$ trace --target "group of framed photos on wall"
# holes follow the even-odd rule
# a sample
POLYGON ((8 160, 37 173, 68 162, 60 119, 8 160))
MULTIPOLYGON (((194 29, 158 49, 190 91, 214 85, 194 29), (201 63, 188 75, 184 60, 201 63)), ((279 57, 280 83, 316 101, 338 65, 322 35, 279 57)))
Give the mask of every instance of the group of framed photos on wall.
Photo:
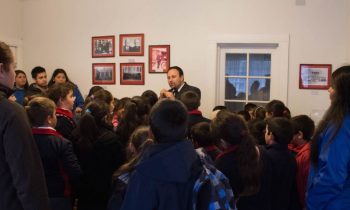
MULTIPOLYGON (((149 45, 149 58, 148 73, 165 73, 170 65, 170 45, 149 45)), ((145 67, 144 63, 138 62, 133 62, 129 63, 120 63, 120 85, 144 85, 145 81, 145 67)), ((119 56, 144 56, 144 34, 119 34, 119 56)), ((92 84, 115 84, 116 72, 116 63, 92 63, 92 84)), ((92 38, 92 58, 102 58, 115 57, 115 36, 96 36, 92 38)))

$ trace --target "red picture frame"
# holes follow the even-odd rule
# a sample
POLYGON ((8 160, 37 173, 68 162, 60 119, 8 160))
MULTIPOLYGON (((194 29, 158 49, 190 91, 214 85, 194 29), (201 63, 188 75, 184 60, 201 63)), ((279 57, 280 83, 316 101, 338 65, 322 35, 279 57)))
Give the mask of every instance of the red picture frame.
POLYGON ((332 69, 332 65, 330 64, 300 64, 299 75, 299 89, 328 89, 330 86, 331 73, 332 69))
POLYGON ((92 49, 92 56, 93 58, 106 57, 115 57, 115 37, 113 36, 94 36, 96 37, 92 37, 92 43, 91 41, 92 49))
POLYGON ((120 63, 120 85, 144 85, 145 81, 145 76, 144 63, 120 63))
POLYGON ((170 66, 170 45, 150 45, 149 48, 149 73, 167 73, 168 70, 170 66))
POLYGON ((119 55, 122 56, 143 56, 144 54, 144 34, 120 34, 119 43, 119 55))
POLYGON ((115 63, 93 63, 92 66, 92 83, 97 85, 102 84, 115 84, 115 63))

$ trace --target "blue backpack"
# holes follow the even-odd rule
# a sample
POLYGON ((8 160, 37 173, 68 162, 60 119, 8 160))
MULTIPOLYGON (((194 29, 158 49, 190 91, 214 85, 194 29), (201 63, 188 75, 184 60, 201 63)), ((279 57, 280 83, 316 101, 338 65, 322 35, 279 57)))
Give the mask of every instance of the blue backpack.
POLYGON ((209 196, 208 210, 237 210, 233 192, 230 185, 229 181, 225 175, 221 172, 215 168, 210 158, 206 154, 202 148, 198 148, 200 149, 196 149, 197 154, 199 157, 203 168, 198 178, 195 182, 193 193, 193 210, 197 210, 197 206, 199 195, 203 193, 209 196))

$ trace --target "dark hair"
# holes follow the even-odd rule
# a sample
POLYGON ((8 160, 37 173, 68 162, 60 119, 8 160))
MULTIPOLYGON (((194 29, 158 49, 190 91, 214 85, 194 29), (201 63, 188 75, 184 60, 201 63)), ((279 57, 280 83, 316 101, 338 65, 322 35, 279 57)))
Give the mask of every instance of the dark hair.
POLYGON ((202 122, 198 123, 191 127, 190 134, 192 141, 198 145, 198 147, 205 147, 209 146, 214 145, 215 141, 210 131, 210 123, 206 122, 202 122))
POLYGON ((248 122, 249 120, 250 122, 250 116, 249 112, 245 110, 242 110, 236 113, 240 115, 244 118, 244 120, 248 122))
POLYGON ((266 104, 265 108, 266 112, 272 114, 273 117, 284 117, 285 115, 285 108, 286 108, 283 102, 278 100, 273 100, 266 104))
POLYGON ((284 117, 276 117, 272 118, 268 118, 266 121, 268 131, 272 133, 274 138, 274 141, 280 144, 285 145, 289 144, 293 137, 294 133, 293 125, 292 124, 290 120, 284 117))
POLYGON ((318 145, 320 136, 323 131, 331 124, 335 127, 331 135, 330 139, 327 139, 327 147, 333 141, 341 126, 345 117, 349 111, 350 105, 350 66, 342 66, 332 73, 331 81, 332 87, 335 91, 332 97, 331 104, 316 129, 315 134, 312 139, 311 144, 311 160, 314 165, 316 165, 318 161, 319 151, 318 145))
POLYGON ((130 136, 138 126, 143 125, 147 125, 148 123, 148 119, 149 107, 142 97, 138 96, 134 97, 125 103, 123 116, 120 120, 117 128, 117 133, 121 138, 122 143, 125 145, 128 140, 129 140, 130 136))
POLYGON ((257 106, 257 105, 252 103, 248 103, 244 106, 244 110, 249 111, 250 111, 256 108, 257 106))
POLYGON ((94 100, 87 105, 83 111, 81 118, 78 124, 79 142, 78 147, 79 147, 81 151, 86 151, 92 149, 93 146, 99 135, 99 127, 106 127, 108 126, 105 120, 106 117, 109 112, 109 105, 104 102, 105 101, 98 100, 94 100))
POLYGON ((69 93, 71 90, 72 92, 74 88, 72 84, 70 83, 66 83, 62 84, 53 84, 48 90, 47 94, 48 98, 49 98, 54 101, 57 106, 60 99, 64 99, 69 93))
POLYGON ((237 165, 240 176, 241 182, 243 187, 242 192, 239 192, 239 196, 246 195, 253 195, 259 191, 260 187, 261 166, 259 162, 259 158, 256 146, 255 146, 253 137, 249 134, 248 130, 247 125, 243 118, 238 115, 225 110, 221 110, 218 114, 216 118, 214 118, 211 124, 211 130, 216 137, 219 138, 232 145, 238 145, 237 154, 237 165))
POLYGON ((304 140, 309 141, 310 141, 315 129, 315 125, 314 122, 309 116, 305 115, 299 115, 292 118, 291 119, 294 129, 294 134, 298 133, 299 131, 303 133, 303 136, 304 140))
MULTIPOLYGON (((24 89, 27 90, 29 86, 28 81, 26 74, 23 70, 15 70, 15 73, 16 77, 20 74, 24 74, 26 77, 26 82, 24 86, 24 89)), ((15 85, 16 87, 16 82, 15 85)))
POLYGON ((227 110, 227 107, 222 105, 217 105, 219 106, 215 106, 212 111, 221 110, 227 110))
POLYGON ((6 71, 9 70, 9 66, 14 62, 14 58, 10 48, 6 43, 0 41, 0 64, 1 62, 4 66, 6 71))
POLYGON ((182 102, 178 100, 162 99, 155 104, 152 109, 150 115, 150 126, 155 138, 154 141, 158 143, 162 143, 177 142, 183 140, 186 136, 186 132, 188 116, 186 108, 182 102))
POLYGON ((173 69, 178 71, 179 75, 179 76, 183 76, 184 75, 183 71, 180 67, 176 66, 172 66, 170 67, 169 67, 168 71, 173 70, 173 69))
POLYGON ((32 126, 36 127, 43 126, 46 122, 48 116, 53 116, 53 115, 55 111, 56 107, 54 102, 48 98, 44 97, 36 97, 29 101, 28 106, 26 106, 26 111, 29 119, 32 125, 32 126))
POLYGON ((264 120, 266 115, 266 111, 265 108, 264 108, 260 106, 259 106, 255 108, 253 112, 253 118, 255 119, 264 120))
POLYGON ((148 103, 149 103, 150 107, 154 107, 152 106, 158 101, 158 97, 156 93, 154 91, 150 90, 147 90, 143 92, 141 96, 145 98, 148 103))
POLYGON ((129 173, 133 171, 134 170, 142 155, 144 151, 148 146, 153 144, 153 140, 152 140, 148 138, 149 132, 149 127, 147 126, 142 126, 135 129, 130 138, 129 143, 132 144, 135 149, 135 153, 132 154, 131 155, 129 151, 129 160, 118 169, 114 172, 113 177, 112 179, 115 180, 121 175, 125 173, 129 173))
POLYGON ((257 144, 262 145, 266 145, 265 137, 265 133, 266 125, 265 120, 261 119, 253 119, 248 122, 248 128, 251 134, 255 139, 257 144))
POLYGON ((37 75, 41 73, 46 72, 45 68, 44 68, 40 66, 36 66, 38 67, 34 67, 31 72, 31 75, 33 79, 36 79, 37 75))
POLYGON ((182 94, 180 99, 184 104, 187 107, 188 111, 192 111, 198 109, 198 108, 200 105, 200 98, 196 92, 192 91, 188 91, 182 94))
POLYGON ((107 90, 103 89, 101 89, 95 92, 89 97, 88 96, 85 100, 85 104, 87 104, 94 100, 99 100, 103 101, 108 104, 110 104, 114 99, 113 95, 107 90))
POLYGON ((118 100, 114 109, 114 111, 117 111, 124 108, 126 104, 127 103, 131 101, 131 98, 129 97, 124 97, 118 100))
POLYGON ((88 97, 92 96, 94 93, 100 90, 105 89, 100 86, 94 86, 92 87, 91 87, 87 96, 88 97))
POLYGON ((55 80, 54 82, 55 77, 59 74, 64 74, 67 83, 71 83, 73 84, 69 79, 67 74, 65 70, 63 69, 57 68, 59 69, 56 69, 53 73, 51 78, 48 84, 49 87, 54 84, 55 84, 55 80))

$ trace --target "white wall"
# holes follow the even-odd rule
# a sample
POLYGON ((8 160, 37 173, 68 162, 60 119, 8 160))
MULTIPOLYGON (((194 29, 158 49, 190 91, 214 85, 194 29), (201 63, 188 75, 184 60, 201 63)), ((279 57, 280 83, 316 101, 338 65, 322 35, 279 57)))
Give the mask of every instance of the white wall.
POLYGON ((28 0, 22 2, 23 10, 22 16, 24 60, 25 70, 29 73, 34 66, 39 65, 46 67, 50 75, 55 68, 61 67, 67 70, 71 80, 78 84, 84 95, 91 86, 91 64, 95 62, 115 62, 117 66, 117 85, 106 86, 116 97, 131 96, 140 94, 146 89, 151 89, 157 92, 162 88, 167 87, 166 74, 148 74, 148 45, 155 44, 171 44, 171 65, 179 65, 185 70, 185 79, 188 83, 199 87, 202 91, 202 104, 201 108, 207 116, 215 104, 215 74, 216 69, 208 65, 208 55, 215 55, 215 52, 207 52, 210 41, 213 36, 222 36, 239 34, 254 35, 286 35, 290 37, 289 64, 288 105, 294 115, 302 113, 310 114, 314 110, 325 110, 329 104, 327 91, 298 90, 299 63, 330 63, 335 67, 350 60, 349 50, 350 20, 348 0, 306 0, 306 6, 296 6, 295 1, 267 0, 220 0, 216 1, 208 0, 124 0, 103 0, 99 1, 89 0, 28 0), (119 35, 125 33, 145 33, 145 57, 118 57, 118 45, 116 44, 116 58, 91 58, 91 37, 102 35, 115 35, 118 43, 119 35), (119 86, 119 63, 128 61, 145 62, 146 70, 146 80, 145 86, 119 86))
MULTIPOLYGON (((2 41, 6 43, 11 46, 16 46, 21 47, 22 23, 22 12, 21 14, 22 5, 20 1, 18 0, 0 0, 0 41, 2 41)), ((22 53, 21 49, 19 49, 16 54, 17 54, 17 64, 18 68, 22 68, 23 61, 22 60, 22 53)))

